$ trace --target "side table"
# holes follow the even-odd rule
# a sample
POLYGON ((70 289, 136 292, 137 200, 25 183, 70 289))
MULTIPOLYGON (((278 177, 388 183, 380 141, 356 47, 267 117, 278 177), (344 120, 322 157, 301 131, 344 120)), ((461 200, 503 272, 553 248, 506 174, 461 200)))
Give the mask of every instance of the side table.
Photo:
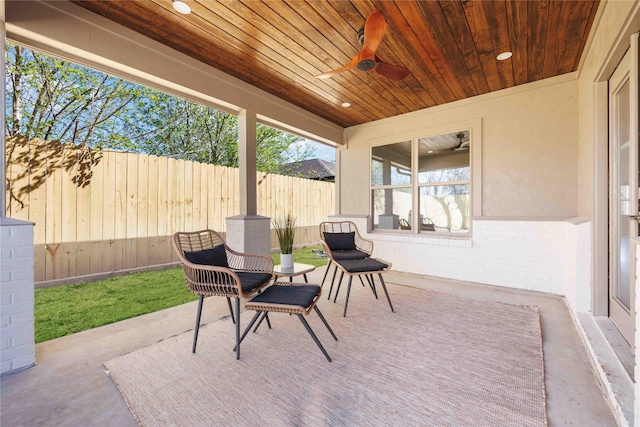
POLYGON ((303 276, 305 283, 308 283, 307 274, 315 270, 315 266, 308 264, 298 263, 294 263, 293 268, 282 268, 282 264, 275 265, 273 270, 274 272, 274 284, 279 277, 289 277, 289 282, 293 282, 293 277, 300 275, 304 275, 303 276))

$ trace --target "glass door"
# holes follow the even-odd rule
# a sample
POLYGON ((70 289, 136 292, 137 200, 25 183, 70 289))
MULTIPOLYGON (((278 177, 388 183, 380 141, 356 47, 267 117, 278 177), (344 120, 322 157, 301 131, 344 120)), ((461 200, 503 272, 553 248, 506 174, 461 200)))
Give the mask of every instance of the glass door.
POLYGON ((635 300, 636 262, 636 240, 638 236, 638 155, 637 130, 637 70, 635 82, 632 76, 632 62, 637 55, 632 55, 630 49, 616 69, 609 82, 610 138, 610 218, 609 225, 610 245, 609 292, 609 317, 633 348, 634 342, 635 300))

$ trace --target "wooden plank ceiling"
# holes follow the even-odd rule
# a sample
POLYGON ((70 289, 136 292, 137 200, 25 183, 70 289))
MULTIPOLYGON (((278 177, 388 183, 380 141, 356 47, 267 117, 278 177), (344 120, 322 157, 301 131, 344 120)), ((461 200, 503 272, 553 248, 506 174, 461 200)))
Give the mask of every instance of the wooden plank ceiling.
POLYGON ((189 15, 178 14, 173 8, 171 0, 80 0, 75 3, 301 107, 343 127, 352 126, 571 72, 577 69, 599 2, 586 0, 571 1, 471 0, 416 1, 402 0, 299 0, 289 1, 223 0, 185 0, 193 10, 189 15), (361 49, 356 35, 374 10, 380 10, 386 21, 386 32, 376 53, 380 60, 407 68, 411 75, 400 81, 392 81, 376 73, 352 69, 328 79, 317 79, 315 75, 339 68, 349 63, 361 49), (513 57, 499 62, 495 57, 503 51, 513 51, 513 57), (350 108, 341 107, 342 102, 350 102, 350 108))

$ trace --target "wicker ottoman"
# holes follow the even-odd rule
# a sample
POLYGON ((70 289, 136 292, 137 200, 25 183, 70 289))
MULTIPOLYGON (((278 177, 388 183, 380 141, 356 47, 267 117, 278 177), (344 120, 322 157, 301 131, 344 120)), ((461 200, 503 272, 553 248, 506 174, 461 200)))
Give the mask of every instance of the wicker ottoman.
POLYGON ((284 282, 276 282, 265 290, 248 301, 245 305, 246 310, 256 310, 256 313, 240 338, 240 343, 261 315, 263 315, 260 321, 270 312, 279 312, 292 314, 296 314, 328 361, 331 362, 331 359, 311 328, 304 317, 314 309, 328 330, 337 342, 337 338, 322 314, 316 305, 321 293, 321 287, 313 284, 284 282))

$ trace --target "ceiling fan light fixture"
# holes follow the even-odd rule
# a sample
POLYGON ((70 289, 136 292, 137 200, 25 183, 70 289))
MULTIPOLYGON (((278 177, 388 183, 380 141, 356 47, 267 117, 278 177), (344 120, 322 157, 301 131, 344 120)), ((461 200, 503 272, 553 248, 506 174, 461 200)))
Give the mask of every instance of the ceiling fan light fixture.
POLYGON ((340 68, 314 76, 317 78, 327 78, 339 73, 354 69, 362 71, 374 72, 387 78, 393 81, 399 81, 405 78, 410 74, 409 70, 401 66, 386 63, 382 61, 377 57, 376 52, 381 42, 386 30, 386 21, 381 11, 376 10, 367 17, 363 29, 358 32, 357 39, 362 46, 358 54, 346 65, 340 68))
POLYGON ((173 3, 173 8, 178 12, 182 14, 189 14, 191 13, 191 9, 189 5, 183 1, 179 0, 174 0, 173 3))
POLYGON ((508 51, 500 53, 497 57, 497 60, 503 61, 512 57, 513 53, 509 51, 508 51))

